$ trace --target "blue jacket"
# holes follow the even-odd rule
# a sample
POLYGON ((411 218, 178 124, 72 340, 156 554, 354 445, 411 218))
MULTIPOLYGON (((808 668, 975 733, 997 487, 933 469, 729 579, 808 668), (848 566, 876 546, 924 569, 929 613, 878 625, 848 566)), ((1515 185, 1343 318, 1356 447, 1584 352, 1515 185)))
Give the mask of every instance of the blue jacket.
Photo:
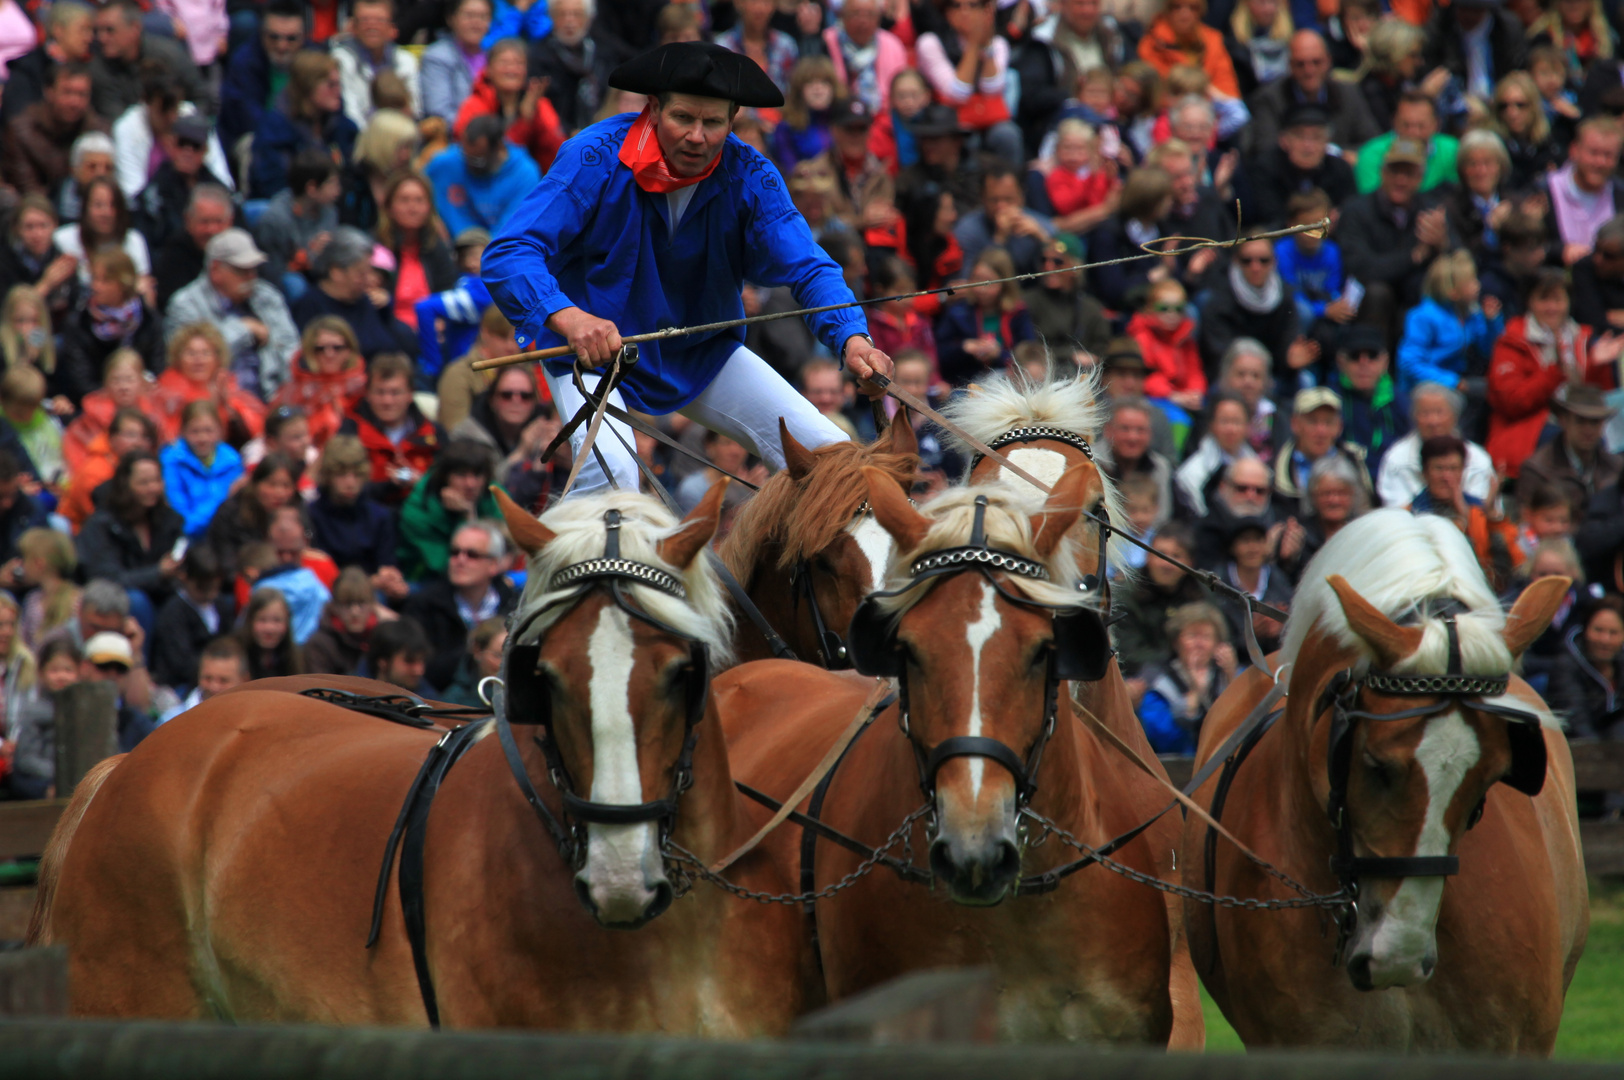
POLYGON ((340 567, 358 565, 370 575, 382 567, 396 565, 396 539, 395 516, 389 509, 364 495, 355 503, 345 506, 334 505, 324 493, 310 504, 308 511, 313 534, 311 545, 330 555, 340 567))
POLYGON ((1432 381, 1454 388, 1466 374, 1468 363, 1467 350, 1474 345, 1485 360, 1492 354, 1495 341, 1504 331, 1504 315, 1489 321, 1478 308, 1465 322, 1430 297, 1426 297, 1406 315, 1404 332, 1398 348, 1397 361, 1400 395, 1405 396, 1419 382, 1432 381))
MULTIPOLYGON (((789 286, 799 306, 812 307, 853 301, 838 266, 816 243, 806 222, 790 201, 783 178, 771 161, 730 135, 713 174, 699 182, 674 236, 670 229, 667 197, 642 191, 617 155, 635 116, 624 113, 592 126, 564 144, 542 184, 516 209, 485 251, 482 275, 495 301, 518 329, 521 348, 549 347, 563 342, 543 324, 555 312, 573 306, 614 321, 624 335, 744 317, 740 291, 745 280, 764 287, 789 286)), ((658 414, 676 411, 701 393, 746 337, 743 326, 728 330, 642 344, 640 361, 622 387, 631 408, 658 414)), ((857 308, 808 316, 808 326, 836 357, 850 336, 867 332, 867 323, 857 308)), ((566 361, 548 367, 557 375, 570 370, 566 361)))
POLYGON ((524 149, 508 141, 506 161, 494 175, 475 178, 467 169, 460 146, 454 145, 434 157, 425 171, 434 188, 435 203, 449 234, 454 237, 466 229, 478 227, 494 233, 524 197, 536 189, 541 180, 540 170, 524 149))
POLYGON ((1170 701, 1158 689, 1148 689, 1142 699, 1138 712, 1145 734, 1154 752, 1160 755, 1174 755, 1191 756, 1195 754, 1199 735, 1199 727, 1189 727, 1175 719, 1170 701))
POLYGON ((216 512, 229 495, 231 486, 243 472, 242 461, 237 451, 223 442, 217 447, 212 465, 207 467, 199 460, 183 437, 165 448, 159 453, 167 498, 170 506, 182 515, 186 536, 196 538, 205 532, 216 512))
POLYGON ((491 29, 480 44, 487 52, 496 42, 508 37, 521 37, 529 41, 539 40, 548 36, 552 31, 552 23, 545 3, 534 4, 527 10, 521 11, 506 0, 495 0, 491 29))
POLYGON ((216 131, 227 154, 232 154, 235 144, 242 136, 256 131, 265 112, 271 84, 271 64, 259 33, 255 33, 230 54, 223 75, 221 90, 221 110, 216 131))
POLYGON ((359 132, 356 126, 340 109, 325 120, 320 141, 305 121, 295 122, 285 111, 285 94, 274 107, 264 110, 255 129, 249 174, 248 197, 267 200, 288 186, 288 174, 293 158, 301 151, 313 149, 334 155, 340 165, 351 160, 359 132))
POLYGON ((1276 255, 1278 270, 1284 282, 1293 289, 1296 296, 1311 307, 1316 317, 1322 317, 1327 304, 1340 298, 1344 290, 1344 274, 1339 247, 1334 241, 1322 241, 1319 251, 1312 257, 1301 251, 1291 236, 1276 241, 1276 255))
POLYGON ((319 627, 322 612, 331 598, 330 592, 313 571, 303 565, 284 565, 267 570, 254 584, 254 589, 271 588, 278 590, 288 603, 291 616, 291 631, 296 644, 302 645, 319 627))
POLYGON ((431 295, 417 302, 415 309, 420 346, 418 376, 432 383, 437 378, 447 359, 459 358, 471 349, 478 336, 481 317, 492 302, 489 292, 478 276, 462 275, 453 289, 431 295), (442 347, 441 332, 436 327, 436 320, 444 320, 444 342, 442 347))

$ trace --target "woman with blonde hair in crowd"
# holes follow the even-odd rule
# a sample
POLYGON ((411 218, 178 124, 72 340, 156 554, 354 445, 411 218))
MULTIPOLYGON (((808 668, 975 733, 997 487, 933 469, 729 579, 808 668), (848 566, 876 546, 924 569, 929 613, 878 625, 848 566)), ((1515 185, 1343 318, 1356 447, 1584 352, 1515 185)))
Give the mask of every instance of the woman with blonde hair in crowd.
POLYGON ((771 143, 774 158, 782 172, 788 174, 801 162, 822 156, 832 145, 831 119, 834 109, 844 97, 844 89, 839 83, 832 63, 827 57, 808 57, 797 62, 792 72, 781 120, 773 132, 771 143))
POLYGON ((1510 160, 1509 183, 1517 190, 1527 189, 1542 180, 1548 172, 1563 165, 1566 156, 1563 141, 1556 137, 1545 111, 1542 97, 1533 77, 1526 70, 1508 73, 1495 87, 1493 95, 1494 132, 1502 139, 1510 160))
POLYGON ((1245 0, 1236 5, 1229 21, 1229 27, 1232 34, 1231 59, 1244 96, 1261 85, 1275 81, 1288 73, 1288 46, 1295 29, 1289 4, 1281 0, 1245 0))
POLYGON ((125 251, 115 248, 96 251, 91 257, 91 287, 78 309, 62 330, 61 346, 55 371, 49 378, 51 392, 78 403, 99 386, 100 376, 110 355, 122 348, 129 348, 141 355, 146 370, 155 372, 163 366, 164 333, 163 320, 141 292, 142 285, 139 271, 125 251))
POLYGON ((179 437, 185 407, 195 401, 208 400, 215 402, 226 428, 224 440, 236 447, 261 434, 266 406, 255 396, 242 391, 228 367, 227 347, 220 332, 210 324, 196 323, 182 327, 169 340, 167 366, 158 379, 153 398, 163 443, 168 443, 179 437))
POLYGON ((119 349, 110 355, 102 368, 102 387, 86 395, 81 402, 79 414, 66 429, 63 442, 63 453, 70 473, 77 472, 93 452, 94 444, 109 433, 114 416, 121 409, 134 409, 149 415, 154 414, 155 408, 151 399, 152 382, 147 378, 141 355, 131 349, 119 349))
POLYGON ((57 530, 46 528, 33 528, 22 534, 17 543, 21 581, 27 591, 22 607, 19 629, 21 640, 31 649, 47 634, 77 617, 81 591, 73 582, 78 565, 77 554, 71 537, 57 530))
POLYGON ((160 445, 158 427, 144 410, 134 407, 120 407, 114 412, 106 430, 97 432, 84 447, 75 450, 75 456, 69 457, 69 478, 57 508, 77 532, 96 509, 95 491, 112 478, 122 457, 133 451, 156 453, 160 445))
POLYGON ((1448 85, 1451 75, 1447 68, 1439 67, 1423 75, 1426 35, 1420 28, 1390 14, 1380 20, 1369 34, 1366 51, 1367 65, 1361 77, 1360 86, 1378 130, 1391 130, 1399 101, 1403 94, 1413 87, 1436 99, 1448 85))
POLYGON ((398 110, 380 108, 375 111, 357 140, 345 177, 344 192, 339 205, 341 222, 368 231, 376 227, 388 179, 400 170, 414 167, 414 159, 419 147, 419 124, 408 115, 398 110))
MULTIPOLYGON (((495 114, 507 121, 506 140, 527 151, 543 174, 548 170, 565 137, 561 120, 545 92, 545 81, 529 75, 526 43, 521 38, 511 37, 494 42, 488 49, 485 71, 459 109, 453 127, 453 134, 460 139, 467 122, 477 116, 495 114)), ((671 6, 686 10, 684 4, 671 6)))
MULTIPOLYGON (((0 310, 0 359, 8 369, 22 362, 36 367, 49 379, 55 372, 57 359, 54 334, 49 309, 39 291, 30 285, 20 284, 9 289, 0 310)), ((48 406, 55 415, 70 415, 73 410, 72 404, 64 395, 52 399, 48 406)))
POLYGON ((303 331, 300 351, 291 366, 289 380, 279 391, 271 403, 273 407, 293 406, 303 408, 308 418, 312 445, 319 451, 341 426, 345 414, 364 394, 366 382, 366 369, 361 356, 359 342, 350 324, 338 316, 326 315, 312 320, 303 331))

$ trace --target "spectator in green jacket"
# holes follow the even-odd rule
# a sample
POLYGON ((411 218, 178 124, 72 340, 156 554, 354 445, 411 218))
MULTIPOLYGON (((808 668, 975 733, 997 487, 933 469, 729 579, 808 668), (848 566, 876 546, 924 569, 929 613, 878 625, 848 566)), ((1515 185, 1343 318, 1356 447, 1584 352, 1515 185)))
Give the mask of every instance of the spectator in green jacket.
POLYGON ((453 533, 460 525, 477 518, 501 520, 494 499, 488 489, 492 479, 489 450, 470 440, 453 440, 404 502, 400 514, 397 553, 400 570, 410 582, 445 576, 449 563, 448 550, 453 533))

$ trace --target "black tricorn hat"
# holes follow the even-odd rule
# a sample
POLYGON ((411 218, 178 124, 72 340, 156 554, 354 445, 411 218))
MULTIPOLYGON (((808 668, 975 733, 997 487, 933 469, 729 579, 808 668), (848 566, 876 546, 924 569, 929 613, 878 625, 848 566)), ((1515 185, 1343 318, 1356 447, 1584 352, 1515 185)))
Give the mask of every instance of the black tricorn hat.
POLYGON ((674 41, 621 64, 610 74, 609 86, 652 97, 661 93, 677 93, 724 99, 743 107, 758 108, 778 108, 786 104, 783 95, 763 70, 752 59, 715 44, 674 41))

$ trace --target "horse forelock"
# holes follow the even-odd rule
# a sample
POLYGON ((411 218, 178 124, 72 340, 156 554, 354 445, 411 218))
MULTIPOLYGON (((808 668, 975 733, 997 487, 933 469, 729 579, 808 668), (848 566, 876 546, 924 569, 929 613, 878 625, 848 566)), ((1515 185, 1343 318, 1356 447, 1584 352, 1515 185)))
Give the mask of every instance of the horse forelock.
POLYGON ((678 575, 687 589, 687 601, 627 580, 620 585, 633 601, 652 616, 709 646, 713 671, 732 664, 733 615, 714 569, 702 554, 687 568, 674 567, 659 555, 659 542, 680 530, 682 524, 655 498, 635 492, 614 491, 561 501, 540 519, 556 537, 529 560, 526 586, 513 621, 518 626, 537 608, 551 606, 522 632, 526 641, 537 641, 572 605, 555 602, 579 590, 550 591, 546 584, 564 567, 603 556, 607 536, 603 514, 612 508, 621 511, 620 557, 654 566, 678 575))
POLYGON ((918 471, 918 455, 891 452, 878 443, 864 445, 846 440, 813 450, 814 469, 799 481, 786 469, 779 471, 744 505, 720 551, 727 566, 741 582, 748 582, 756 569, 765 546, 776 541, 778 547, 777 567, 783 570, 826 549, 840 537, 867 498, 867 483, 861 470, 866 466, 882 469, 906 487, 918 471))
MULTIPOLYGON (((1056 378, 1051 367, 1048 379, 1035 383, 1019 371, 996 374, 977 384, 975 391, 959 395, 942 407, 942 414, 974 439, 987 444, 1008 431, 1021 427, 1048 426, 1080 435, 1096 448, 1097 457, 1104 450, 1099 438, 1110 411, 1099 373, 1093 370, 1070 377, 1056 378)), ((1117 527, 1126 527, 1125 508, 1117 487, 1102 468, 1098 470, 1103 492, 1103 507, 1117 527)), ((947 442, 969 458, 975 450, 952 432, 943 433, 947 442)))
MULTIPOLYGON (((1046 582, 1014 574, 1000 575, 1005 588, 1044 604, 1067 608, 1094 607, 1097 602, 1092 594, 1079 590, 1075 540, 1066 536, 1046 559, 1037 554, 1030 519, 1031 501, 1011 484, 1000 482, 945 490, 920 509, 933 522, 922 541, 912 551, 894 552, 885 581, 893 589, 910 581, 909 569, 915 561, 934 552, 967 545, 974 525, 976 497, 985 496, 989 500, 983 524, 988 546, 1042 563, 1050 576, 1046 582)), ((881 600, 882 609, 898 618, 929 593, 938 579, 929 579, 899 595, 881 600)))
POLYGON ((1311 560, 1296 594, 1283 636, 1281 660, 1293 663, 1318 637, 1361 654, 1360 668, 1371 661, 1370 647, 1354 632, 1327 578, 1340 574, 1359 595, 1396 622, 1422 627, 1422 640, 1415 652, 1393 664, 1395 672, 1445 673, 1449 662, 1448 633, 1443 619, 1428 602, 1454 599, 1467 609, 1455 616, 1463 671, 1468 674, 1505 675, 1514 663, 1503 638, 1507 618, 1463 534, 1450 522, 1435 515, 1413 515, 1404 510, 1384 509, 1367 513, 1344 526, 1311 560))

